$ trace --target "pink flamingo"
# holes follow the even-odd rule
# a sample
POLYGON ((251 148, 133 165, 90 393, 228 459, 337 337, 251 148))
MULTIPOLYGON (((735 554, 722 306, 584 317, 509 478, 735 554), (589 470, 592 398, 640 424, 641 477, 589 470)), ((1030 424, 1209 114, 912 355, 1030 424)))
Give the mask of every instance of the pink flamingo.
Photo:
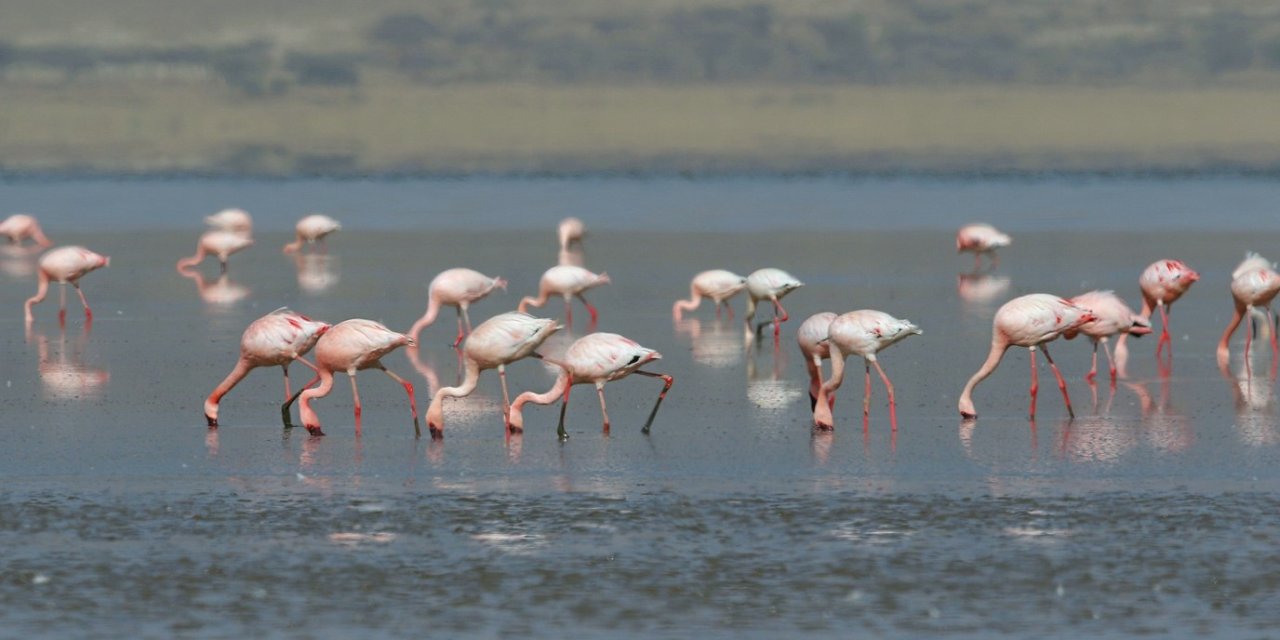
POLYGON ((959 397, 958 407, 962 418, 972 419, 977 417, 971 395, 975 387, 995 370, 1010 346, 1022 346, 1031 350, 1031 396, 1030 417, 1034 420, 1038 387, 1035 353, 1037 348, 1043 350, 1057 381, 1070 416, 1074 417, 1065 381, 1044 345, 1065 333, 1097 318, 1091 311, 1077 306, 1057 296, 1046 294, 1029 294, 1011 300, 1000 307, 994 318, 991 348, 987 359, 978 371, 970 378, 959 397))
POLYGON ((228 231, 218 230, 206 231, 201 235, 194 255, 180 259, 176 265, 177 270, 181 272, 199 263, 208 255, 214 255, 219 259, 221 273, 226 273, 229 256, 245 249, 253 244, 253 240, 246 235, 228 231))
POLYGON ((572 244, 581 244, 586 232, 585 225, 579 218, 573 217, 567 217, 560 222, 558 226, 558 237, 561 252, 567 252, 572 244))
POLYGON ((204 218, 205 223, 216 229, 245 234, 252 233, 252 218, 246 211, 236 208, 229 208, 204 218))
POLYGON ((27 214, 14 214, 0 222, 0 236, 6 236, 11 244, 20 244, 27 238, 33 239, 40 248, 50 247, 53 243, 45 236, 36 218, 27 214))
POLYGON ((300 250, 304 244, 317 244, 323 252, 324 248, 324 239, 329 235, 341 229, 340 223, 328 216, 320 214, 312 214, 304 217, 297 222, 295 226, 296 240, 283 246, 284 254, 291 254, 300 250))
MULTIPOLYGON (((1091 368, 1085 379, 1091 382, 1097 377, 1097 352, 1099 344, 1102 345, 1109 365, 1110 379, 1114 383, 1117 377, 1117 367, 1108 344, 1110 336, 1129 335, 1139 336, 1152 333, 1149 319, 1135 313, 1112 291, 1095 290, 1070 298, 1069 302, 1077 307, 1090 310, 1096 319, 1083 324, 1077 329, 1064 331, 1063 335, 1067 340, 1074 339, 1080 332, 1091 338, 1093 346, 1092 363, 1091 368)), ((1122 355, 1118 353, 1116 358, 1123 359, 1122 355)), ((1121 351, 1118 345, 1117 352, 1121 351)))
POLYGON ((985 254, 991 257, 992 267, 998 266, 998 256, 995 249, 1011 245, 1011 237, 999 231, 991 225, 983 223, 976 223, 964 226, 957 232, 956 243, 957 253, 970 252, 975 254, 974 270, 977 271, 981 266, 981 256, 985 254))
POLYGON ((89 272, 109 265, 111 259, 79 246, 67 246, 51 250, 42 256, 38 264, 38 289, 35 295, 26 301, 24 307, 25 321, 30 324, 33 320, 32 307, 40 302, 46 297, 49 281, 60 283, 60 301, 59 322, 64 325, 66 312, 66 284, 70 284, 75 288, 84 308, 86 321, 91 323, 93 314, 79 285, 79 280, 89 272))
POLYGON ((508 282, 499 276, 491 278, 474 270, 465 268, 455 268, 441 272, 430 282, 428 306, 423 316, 416 321, 407 334, 416 342, 421 330, 434 322, 442 305, 453 306, 458 310, 458 332, 453 346, 457 346, 472 329, 468 314, 468 308, 471 303, 482 299, 498 288, 506 290, 508 282))
POLYGON ((427 414, 428 427, 434 440, 443 437, 443 402, 445 397, 466 397, 476 389, 480 373, 485 370, 497 368, 502 383, 504 422, 509 414, 509 396, 505 375, 505 365, 529 356, 542 357, 534 352, 545 340, 562 327, 558 322, 548 319, 537 318, 522 312, 508 312, 489 319, 476 328, 464 343, 462 355, 465 361, 465 377, 460 386, 440 388, 435 394, 427 414))
POLYGON ((834 319, 829 326, 827 341, 829 345, 832 370, 830 378, 822 385, 814 407, 814 422, 816 427, 826 431, 833 427, 831 404, 826 398, 841 386, 844 376, 845 360, 848 355, 858 355, 863 356, 865 368, 865 388, 863 410, 865 428, 868 422, 871 390, 871 366, 875 368, 887 388, 892 428, 896 430, 896 402, 893 385, 879 364, 876 353, 912 335, 919 335, 923 332, 910 321, 896 318, 884 312, 873 310, 858 310, 841 315, 834 319))
MULTIPOLYGON (((753 272, 747 277, 746 286, 748 293, 747 309, 745 319, 746 326, 749 334, 758 302, 766 300, 770 301, 774 308, 774 316, 773 320, 775 341, 780 336, 780 323, 788 320, 789 316, 780 303, 780 299, 789 293, 803 286, 803 283, 786 272, 775 268, 764 268, 753 272)), ((766 321, 755 326, 755 335, 759 336, 766 321)))
POLYGON ((716 306, 716 316, 720 317, 722 304, 727 310, 732 319, 732 309, 728 304, 728 300, 735 296, 746 287, 746 278, 726 270, 717 269, 700 272, 692 279, 690 287, 691 300, 679 300, 674 303, 673 310, 673 315, 676 321, 682 320, 682 312, 696 310, 700 305, 702 297, 707 297, 712 299, 716 306))
POLYGON ((590 315, 592 326, 598 321, 598 312, 586 299, 583 294, 586 290, 612 282, 606 273, 595 274, 584 268, 571 265, 558 265, 547 270, 541 277, 538 298, 530 296, 522 299, 518 307, 518 311, 524 313, 529 306, 540 307, 554 294, 561 295, 565 302, 566 325, 572 325, 571 298, 576 297, 584 304, 590 315))
POLYGON ((1229 340, 1245 315, 1249 315, 1249 326, 1246 332, 1245 353, 1249 353, 1252 338, 1255 330, 1252 313, 1254 309, 1265 310, 1271 335, 1271 345, 1274 359, 1280 349, 1277 344, 1275 317, 1270 304, 1280 290, 1280 275, 1274 269, 1272 264, 1257 254, 1250 252, 1232 274, 1231 290, 1234 301, 1234 313, 1222 336, 1217 348, 1217 359, 1221 367, 1225 368, 1229 358, 1229 340))
POLYGON ((311 407, 311 400, 329 395, 333 385, 334 371, 345 371, 350 378, 353 393, 356 436, 361 435, 361 421, 362 409, 356 379, 357 371, 377 368, 403 386, 408 396, 416 435, 421 435, 413 385, 384 366, 380 361, 381 357, 401 346, 414 346, 414 341, 407 336, 393 331, 375 321, 363 319, 349 319, 326 330, 315 345, 315 363, 321 382, 317 387, 304 389, 299 396, 300 417, 306 429, 314 436, 324 436, 318 416, 311 407))
MULTIPOLYGON (((1181 297, 1199 278, 1199 274, 1179 260, 1158 260, 1146 268, 1141 275, 1139 282, 1143 297, 1143 307, 1140 313, 1145 317, 1150 318, 1152 311, 1158 308, 1162 318, 1162 332, 1158 341, 1156 356, 1159 357, 1164 344, 1168 343, 1172 355, 1172 344, 1168 326, 1168 317, 1172 303, 1181 297)), ((1124 335, 1119 340, 1124 341, 1124 335)))
MULTIPOLYGON (((330 327, 327 323, 312 320, 287 308, 282 307, 252 322, 243 333, 240 342, 240 355, 236 365, 227 377, 213 390, 204 403, 205 416, 209 427, 218 427, 219 401, 254 368, 269 366, 279 366, 283 369, 285 403, 282 407, 282 417, 285 427, 292 427, 289 416, 289 408, 293 401, 288 369, 290 363, 297 361, 318 373, 317 368, 303 357, 330 327)), ((316 382, 314 378, 301 388, 305 388, 316 382)))
MULTIPOLYGON (((821 312, 808 317, 797 330, 797 340, 803 356, 809 377, 809 394, 812 411, 815 407, 823 381, 822 376, 821 361, 830 358, 830 345, 828 338, 830 325, 838 315, 832 312, 821 312)), ((834 395, 828 398, 829 402, 834 402, 834 395)))
POLYGON ((525 403, 550 404, 558 398, 563 399, 557 433, 562 440, 568 438, 564 423, 571 386, 577 384, 594 384, 598 392, 603 420, 603 431, 607 434, 611 428, 604 397, 605 383, 623 378, 633 373, 663 379, 664 385, 642 429, 642 433, 648 434, 659 407, 673 383, 673 376, 640 370, 642 366, 661 358, 661 354, 620 335, 611 333, 593 333, 582 337, 569 346, 561 360, 546 359, 563 368, 552 388, 545 393, 526 392, 517 397, 510 410, 508 419, 509 431, 523 432, 522 408, 525 403))

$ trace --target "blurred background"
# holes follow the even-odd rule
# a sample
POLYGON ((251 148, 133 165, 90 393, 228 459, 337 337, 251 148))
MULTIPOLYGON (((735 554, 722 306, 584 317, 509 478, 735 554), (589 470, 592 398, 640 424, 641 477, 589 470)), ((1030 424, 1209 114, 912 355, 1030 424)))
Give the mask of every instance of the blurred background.
POLYGON ((1016 0, 611 0, 359 0, 3 0, 0 4, 0 170, 11 173, 182 173, 252 175, 313 175, 637 172, 1089 172, 1274 171, 1280 158, 1280 4, 1270 0, 1063 0, 1032 2, 1016 0))

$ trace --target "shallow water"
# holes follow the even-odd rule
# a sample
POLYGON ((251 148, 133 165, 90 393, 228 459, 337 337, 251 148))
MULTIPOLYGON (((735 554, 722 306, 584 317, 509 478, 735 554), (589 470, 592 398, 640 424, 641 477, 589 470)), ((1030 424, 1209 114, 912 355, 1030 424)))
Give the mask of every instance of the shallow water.
MULTIPOLYGON (((1246 378, 1237 341, 1229 375, 1218 372, 1213 349, 1230 313, 1228 275, 1247 248, 1270 252, 1280 234, 1273 210, 1280 184, 1224 178, 1192 181, 660 180, 502 180, 354 182, 24 181, 0 183, 7 207, 41 214, 54 241, 82 243, 112 257, 112 267, 83 279, 97 318, 87 332, 73 294, 66 331, 58 330, 55 298, 38 307, 31 335, 24 335, 19 306, 34 288, 30 257, 0 255, 0 355, 0 549, 4 549, 0 626, 20 636, 408 636, 439 629, 457 635, 776 637, 780 635, 973 636, 1264 635, 1277 624, 1280 439, 1270 355, 1261 340, 1246 378), (239 334, 251 320, 283 304, 328 321, 367 316, 403 330, 424 310, 426 281, 443 268, 464 265, 509 278, 512 287, 472 307, 475 321, 514 306, 557 256, 550 224, 567 213, 587 220, 586 266, 610 273, 615 283, 587 294, 602 309, 599 329, 621 333, 664 353, 655 367, 677 378, 649 437, 638 433, 660 384, 638 376, 607 385, 613 433, 603 436, 594 394, 582 386, 569 406, 569 441, 555 439, 556 406, 528 409, 524 437, 503 438, 497 377, 487 372, 476 395, 448 404, 445 441, 415 440, 402 390, 380 375, 360 374, 364 435, 355 438, 348 384, 315 403, 329 436, 317 439, 279 428, 280 372, 257 370, 223 401, 220 430, 205 429, 199 403, 234 363, 239 334), (1027 355, 1017 349, 975 395, 981 419, 966 425, 955 414, 956 393, 986 355, 992 314, 1003 300, 1025 293, 1113 288, 1136 306, 1138 272, 1163 256, 1182 258, 1203 278, 1173 309, 1173 374, 1161 377, 1149 338, 1131 343, 1130 377, 1115 387, 1085 385, 1088 343, 1059 341, 1049 348, 1068 379, 1077 418, 1068 421, 1050 374, 1042 369, 1038 421, 1027 422, 1027 355), (884 351, 880 360, 897 387, 899 429, 891 432, 883 388, 875 379, 869 429, 862 430, 859 363, 837 396, 835 433, 813 435, 794 328, 812 312, 865 307, 912 319, 926 332, 884 351), (696 271, 715 266, 746 273, 759 266, 783 266, 808 284, 783 301, 791 315, 777 352, 769 338, 746 345, 740 323, 716 320, 707 306, 675 326, 668 311, 696 271), (257 246, 235 257, 226 282, 206 263, 204 288, 174 273, 173 263, 193 247, 201 216, 225 203, 248 207, 258 222, 257 246), (972 260, 953 254, 955 226, 980 217, 1009 228, 1016 239, 988 278, 964 278, 972 260), (345 224, 326 257, 296 262, 279 254, 291 218, 310 209, 334 212, 345 224)), ((449 313, 425 332, 418 362, 399 351, 383 361, 416 383, 423 410, 432 384, 456 379, 449 313)), ((553 377, 537 362, 510 367, 512 391, 549 388, 553 377)), ((584 332, 585 312, 577 306, 575 334, 584 332)))

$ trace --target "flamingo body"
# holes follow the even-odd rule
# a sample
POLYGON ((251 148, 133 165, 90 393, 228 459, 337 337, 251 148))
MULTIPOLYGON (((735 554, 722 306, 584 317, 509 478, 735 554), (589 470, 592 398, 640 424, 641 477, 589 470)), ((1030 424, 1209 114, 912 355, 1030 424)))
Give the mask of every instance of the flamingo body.
POLYGON ((324 333, 315 345, 315 362, 321 381, 319 387, 304 389, 299 398, 300 416, 306 429, 314 435, 323 435, 318 417, 310 405, 313 399, 326 396, 332 388, 334 372, 345 372, 351 378, 355 408, 356 432, 360 434, 360 421, 362 409, 355 378, 358 371, 368 369, 379 369, 402 385, 408 394, 416 432, 418 428, 418 417, 412 384, 385 368, 380 361, 381 357, 402 346, 412 346, 415 342, 405 335, 392 331, 380 323, 365 319, 350 319, 333 326, 324 333))
POLYGON ((918 335, 923 332, 913 323, 876 310, 858 310, 843 314, 833 319, 828 328, 827 342, 829 346, 832 369, 831 378, 822 385, 814 406, 816 427, 829 429, 832 425, 831 410, 827 397, 841 386, 843 379, 845 358, 850 355, 860 355, 866 363, 866 392, 864 396, 864 418, 869 415, 870 388, 870 368, 874 365, 886 386, 890 402, 891 420, 896 430, 896 401, 892 384, 877 361, 877 353, 912 335, 918 335))
POLYGON ((811 316, 804 321, 797 330, 797 341, 801 352, 805 359, 805 364, 809 377, 809 393, 812 410, 816 403, 822 383, 821 361, 830 358, 830 344, 828 340, 830 324, 836 319, 837 314, 830 312, 821 312, 811 316))
POLYGON ((1157 356, 1159 356, 1165 343, 1169 343, 1170 353, 1172 355, 1172 343, 1168 325, 1169 308, 1177 300, 1199 279, 1199 274, 1180 260, 1167 259, 1156 261, 1147 267, 1140 276, 1139 283, 1143 298, 1143 306, 1140 313, 1148 319, 1157 308, 1162 316, 1162 331, 1157 344, 1157 356))
MULTIPOLYGON (((803 286, 803 283, 783 270, 775 268, 762 268, 751 273, 746 280, 746 287, 748 294, 747 311, 745 321, 749 331, 758 303, 762 301, 770 301, 774 307, 774 334, 776 339, 780 332, 780 323, 788 320, 789 316, 780 303, 781 298, 803 286)), ((757 326, 754 331, 758 334, 766 322, 757 326)))
POLYGON ((441 272, 430 282, 428 306, 424 314, 411 328, 408 335, 416 341, 422 329, 434 322, 441 306, 454 306, 458 311, 459 321, 458 334, 454 346, 460 343, 464 336, 472 330, 467 312, 470 304, 484 298, 497 288, 506 289, 507 281, 500 277, 489 277, 475 270, 464 268, 454 268, 441 272))
POLYGON ((957 232, 956 243, 957 253, 970 252, 975 254, 975 269, 981 265, 981 255, 990 255, 994 265, 998 260, 995 253, 996 249, 1011 245, 1011 237, 992 226, 984 223, 974 223, 963 227, 957 232))
POLYGON ((1149 320, 1131 309, 1121 298, 1111 291, 1095 290, 1071 298, 1069 302, 1081 308, 1090 310, 1095 318, 1073 329, 1062 332, 1065 338, 1072 339, 1078 334, 1083 334, 1089 337, 1093 344, 1093 353, 1091 369, 1085 380, 1093 380, 1097 371, 1097 349, 1100 344, 1104 347, 1112 380, 1117 376, 1116 360, 1124 361, 1124 357, 1121 352, 1121 347, 1117 346, 1117 356, 1114 360, 1107 342, 1112 336, 1127 335, 1139 336, 1151 333, 1151 326, 1149 320))
POLYGON ((571 298, 576 297, 583 302, 590 314, 593 324, 598 320, 598 312, 584 297, 584 291, 612 282, 606 273, 596 274, 582 267, 571 265, 559 265, 550 268, 542 275, 539 287, 539 293, 536 298, 531 296, 523 298, 519 304, 518 311, 522 313, 530 306, 541 307, 551 295, 559 295, 564 298, 566 311, 566 322, 571 324, 571 298))
POLYGON ((253 240, 245 234, 221 230, 211 230, 202 234, 198 240, 196 253, 192 256, 181 259, 177 262, 177 270, 182 271, 201 262, 207 255, 213 255, 219 260, 221 271, 226 272, 229 256, 245 249, 253 244, 253 240))
POLYGON ((229 208, 205 217, 204 221, 210 226, 216 229, 238 233, 247 234, 252 231, 252 218, 246 211, 236 208, 229 208))
POLYGON ((283 410, 286 415, 291 393, 288 375, 288 365, 297 360, 314 370, 314 366, 301 357, 313 349, 320 337, 331 327, 327 323, 316 321, 285 308, 281 308, 253 321, 242 334, 240 345, 240 356, 236 366, 223 382, 209 395, 204 404, 205 416, 210 427, 216 427, 220 400, 254 368, 269 366, 281 366, 284 372, 286 405, 283 410))
MULTIPOLYGON (((54 249, 44 254, 38 262, 38 289, 35 295, 27 300, 24 305, 25 321, 29 323, 33 320, 32 307, 42 301, 46 296, 49 282, 55 282, 62 285, 71 284, 76 290, 84 307, 87 321, 92 319, 92 312, 79 286, 79 280, 88 273, 97 269, 109 266, 110 258, 78 246, 68 246, 54 249)), ((60 319, 65 320, 65 296, 60 311, 60 319)))
MULTIPOLYGON (((1220 366, 1225 368, 1229 358, 1229 341, 1242 319, 1249 314, 1251 326, 1253 322, 1252 311, 1257 310, 1266 313, 1271 331, 1271 340, 1274 358, 1277 347, 1274 314, 1270 305, 1280 291, 1280 275, 1274 270, 1274 265, 1252 251, 1233 272, 1230 288, 1234 303, 1234 314, 1222 336, 1217 348, 1217 356, 1220 366)), ((1253 334, 1252 326, 1246 333, 1246 366, 1248 363, 1247 353, 1253 334)))
POLYGON ((0 236, 7 237, 9 242, 15 244, 21 244, 25 239, 30 238, 34 240, 39 247, 49 247, 52 243, 44 234, 36 218, 28 214, 13 214, 0 222, 0 236))
POLYGON ((331 217, 320 214, 311 214, 300 219, 295 226, 295 241, 284 245, 283 252, 289 254, 300 250, 304 243, 309 244, 323 243, 324 239, 329 235, 341 229, 340 223, 331 217))
POLYGON ((681 300, 676 302, 673 307, 673 314, 676 320, 680 320, 684 311, 692 311, 697 309, 703 297, 710 298, 715 304, 718 317, 722 303, 727 307, 727 301, 746 288, 746 278, 732 272, 721 269, 714 269, 701 272, 693 277, 690 287, 691 300, 681 300))

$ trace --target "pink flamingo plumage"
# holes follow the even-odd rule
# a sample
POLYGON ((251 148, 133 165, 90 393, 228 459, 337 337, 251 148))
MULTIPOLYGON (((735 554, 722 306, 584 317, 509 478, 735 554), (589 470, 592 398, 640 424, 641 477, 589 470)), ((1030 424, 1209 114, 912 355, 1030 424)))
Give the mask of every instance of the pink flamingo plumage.
POLYGON ((987 359, 978 371, 967 382, 959 398, 958 406, 961 416, 969 420, 977 416, 971 396, 975 387, 995 370, 1010 346, 1022 346, 1031 350, 1031 396, 1030 417, 1034 420, 1038 387, 1035 353, 1037 348, 1043 350, 1057 381, 1070 416, 1074 417, 1065 381, 1045 347, 1046 342, 1054 340, 1064 333, 1096 319, 1090 310, 1081 308, 1060 297, 1047 294, 1029 294, 1011 300, 1000 307, 994 318, 991 348, 987 359))
POLYGON ((0 222, 0 236, 6 236, 11 244, 21 244, 25 239, 30 238, 40 247, 44 248, 52 245, 51 241, 45 236, 36 218, 28 214, 14 214, 0 222))
MULTIPOLYGON (((236 365, 227 377, 213 390, 204 403, 205 416, 209 427, 217 427, 220 400, 254 368, 269 366, 279 366, 283 369, 285 402, 282 408, 283 423, 288 427, 292 426, 289 417, 289 408, 293 401, 288 370, 289 364, 296 360, 314 371, 318 369, 303 357, 330 327, 327 323, 312 320, 287 308, 281 308, 253 321, 242 334, 240 345, 240 355, 236 365)), ((304 389, 314 383, 314 379, 303 385, 304 389)))
MULTIPOLYGON (((755 271, 747 277, 746 286, 748 297, 745 321, 748 332, 752 332, 751 323, 755 314, 757 304, 762 301, 770 301, 774 309, 773 323, 775 340, 780 336, 780 323, 789 320, 789 315, 780 303, 780 299, 789 293, 803 286, 803 283, 783 270, 774 268, 764 268, 755 271)), ((755 335, 759 335, 764 325, 770 322, 766 321, 757 325, 754 330, 755 335)))
MULTIPOLYGON (((804 321, 797 330, 797 342, 805 360, 805 364, 809 377, 809 394, 812 411, 815 407, 823 381, 821 361, 830 358, 830 344, 828 340, 830 325, 838 315, 832 312, 821 312, 811 316, 804 321)), ((834 402, 834 394, 828 397, 829 402, 834 402)))
POLYGON ((594 306, 589 303, 584 296, 584 291, 612 282, 606 273, 596 274, 584 268, 571 265, 559 265, 550 268, 541 276, 538 297, 529 296, 522 299, 518 306, 518 311, 524 313, 529 306, 540 307, 545 304, 551 295, 561 295, 565 302, 566 325, 572 325, 571 297, 576 297, 584 304, 590 314, 592 326, 598 321, 598 313, 594 306))
POLYGON ((508 421, 510 431, 517 432, 523 430, 522 408, 525 403, 549 404, 561 398, 562 405, 557 433, 562 440, 568 438, 564 422, 571 386, 577 384, 595 384, 600 401, 604 432, 610 432, 610 423, 604 397, 604 387, 606 383, 625 377, 633 373, 663 379, 664 385, 641 431, 647 434, 659 407, 673 383, 673 376, 640 370, 642 366, 661 358, 661 354, 620 335, 611 333, 592 333, 576 340, 559 360, 546 359, 560 366, 562 370, 552 388, 544 393, 526 392, 521 394, 511 406, 508 421))
POLYGON ((311 214, 300 219, 295 226, 295 241, 287 244, 282 249, 285 254, 291 254, 301 250, 304 244, 316 244, 323 250, 325 237, 341 229, 340 223, 328 216, 320 214, 311 214))
POLYGON ((357 371, 377 368, 403 386, 408 396, 416 435, 421 435, 413 384, 389 370, 380 362, 380 358, 399 347, 414 345, 414 341, 407 336, 393 331, 375 321, 363 319, 350 319, 333 326, 321 336, 314 349, 317 372, 321 380, 319 386, 302 390, 299 399, 300 417, 306 429, 313 435, 323 435, 319 418, 310 405, 313 399, 326 396, 332 389, 334 371, 344 371, 350 377, 353 394, 355 427, 357 436, 361 434, 362 405, 359 397, 356 377, 357 371))
POLYGON ((581 244, 582 240, 586 233, 585 225, 579 218, 573 217, 567 217, 559 223, 557 232, 561 252, 567 252, 572 244, 581 244))
POLYGON ((558 322, 549 319, 537 318, 521 312, 508 312, 486 320, 473 331, 464 344, 462 354, 465 364, 465 378, 459 386, 437 389, 427 413, 428 426, 434 440, 443 437, 443 402, 445 397, 464 397, 476 390, 480 373, 484 370, 497 368, 502 382, 504 423, 508 419, 510 401, 505 375, 505 365, 529 356, 542 357, 534 352, 545 340, 562 327, 558 322))
POLYGON ((35 295, 27 300, 24 305, 25 321, 30 324, 33 320, 32 307, 46 297, 49 281, 57 282, 61 285, 59 318, 60 324, 65 323, 66 306, 65 285, 70 284, 74 287, 83 305, 87 322, 92 321, 93 314, 79 285, 79 280, 87 273, 110 265, 110 258, 78 246, 68 246, 50 250, 41 257, 38 264, 38 289, 35 295))
POLYGON ((1246 332, 1245 353, 1249 352, 1254 331, 1252 309, 1265 310, 1271 335, 1271 345, 1274 359, 1280 349, 1277 344, 1275 317, 1270 305, 1280 290, 1280 275, 1274 269, 1272 264, 1257 254, 1250 252, 1232 274, 1231 290, 1234 302, 1234 314, 1226 328, 1217 347, 1217 359, 1220 366, 1225 368, 1229 359, 1229 340, 1244 317, 1248 314, 1250 326, 1246 332))
POLYGON ((205 217, 204 221, 212 228, 244 234, 252 233, 252 218, 246 211, 236 208, 229 208, 205 217))
POLYGON ((417 341, 421 330, 434 322, 441 306, 454 306, 458 313, 458 332, 454 344, 455 348, 472 329, 468 314, 469 305, 487 296, 494 290, 500 288, 506 291, 507 281, 500 277, 489 277, 474 270, 465 268, 455 268, 441 272, 430 282, 428 306, 423 316, 416 321, 408 333, 413 340, 417 341))
POLYGON ((983 223, 974 223, 963 227, 957 232, 956 243, 957 253, 966 252, 972 252, 975 256, 974 270, 981 268, 981 255, 990 255, 993 268, 998 265, 998 256, 995 249, 1011 245, 1011 237, 999 231, 991 225, 983 223))
POLYGON ((229 256, 245 249, 253 244, 253 240, 249 236, 239 233, 221 230, 212 230, 203 233, 198 240, 196 254, 180 259, 176 265, 177 270, 181 272, 199 263, 208 255, 216 256, 220 264, 220 273, 226 273, 229 256))
POLYGON ((831 376, 822 386, 814 405, 814 425, 820 429, 831 429, 833 425, 831 405, 827 397, 840 387, 844 379, 845 360, 850 354, 863 356, 865 366, 864 427, 869 419, 871 384, 870 370, 873 365, 887 388, 892 428, 896 431, 896 400, 892 383, 881 367, 877 359, 878 352, 912 335, 919 335, 923 332, 913 323, 876 310, 860 310, 841 314, 829 324, 827 342, 830 348, 831 376))
MULTIPOLYGON (((1169 344, 1170 354, 1172 354, 1172 344, 1168 326, 1168 317, 1172 303, 1179 299, 1199 278, 1199 274, 1179 260, 1158 260, 1147 267, 1140 276, 1139 283, 1143 297, 1142 316, 1149 318, 1154 310, 1158 308, 1162 318, 1162 332, 1159 338, 1156 355, 1159 356, 1165 343, 1169 344)), ((1119 340, 1124 341, 1124 335, 1119 340)))
POLYGON ((1063 331, 1063 336, 1069 340, 1081 333, 1089 337, 1093 345, 1092 363, 1090 371, 1084 378, 1092 383, 1097 374, 1097 350, 1100 343, 1102 345, 1109 365, 1110 379, 1114 383, 1117 377, 1116 359, 1124 360, 1118 345, 1117 350, 1117 358, 1113 359, 1108 341, 1111 336, 1126 335, 1140 336, 1151 333, 1152 329, 1148 318, 1136 313, 1112 291, 1095 290, 1070 298, 1069 302, 1081 308, 1090 310, 1096 319, 1083 324, 1077 329, 1063 331))
POLYGON ((733 312, 727 301, 746 288, 746 278, 730 271, 719 269, 714 269, 700 272, 692 279, 690 287, 691 298, 687 300, 677 300, 673 306, 673 315, 676 321, 682 320, 682 312, 695 310, 700 306, 702 297, 709 297, 715 304, 716 314, 719 318, 722 306, 728 309, 731 319, 733 312))

